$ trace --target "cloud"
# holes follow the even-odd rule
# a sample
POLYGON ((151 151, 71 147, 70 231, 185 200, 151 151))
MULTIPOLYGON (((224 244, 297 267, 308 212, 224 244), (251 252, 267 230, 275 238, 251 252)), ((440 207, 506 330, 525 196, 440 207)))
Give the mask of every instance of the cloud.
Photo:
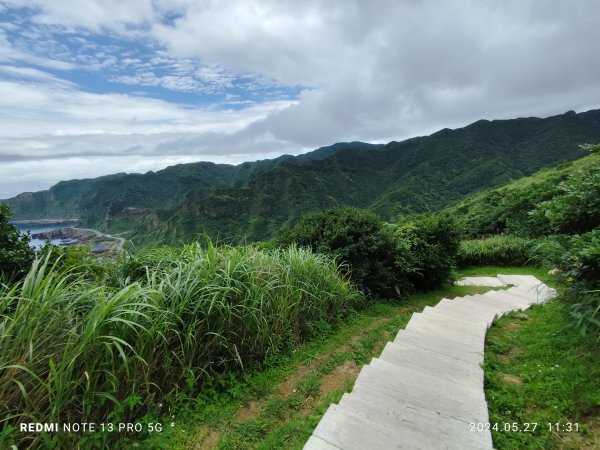
MULTIPOLYGON (((15 30, 5 26, 0 33, 0 60, 6 64, 0 76, 10 78, 0 84, 0 106, 6 131, 0 132, 0 147, 5 158, 26 158, 15 165, 61 157, 125 158, 127 152, 156 161, 164 158, 226 158, 235 161, 280 153, 293 153, 339 141, 359 140, 382 142, 435 132, 438 128, 463 126, 475 120, 550 115, 572 109, 580 111, 600 106, 600 61, 596 56, 600 33, 597 22, 600 6, 595 0, 564 2, 559 0, 483 2, 474 0, 414 1, 305 0, 204 2, 155 0, 119 2, 115 0, 30 1, 27 8, 29 20, 18 28, 52 37, 40 52, 24 35, 16 46, 15 30), (60 84, 58 70, 67 74, 81 68, 122 87, 124 94, 89 92, 87 85, 60 84), (156 98, 159 90, 189 95, 195 100, 156 98), (35 71, 18 66, 17 62, 36 65, 35 71), (70 39, 68 46, 57 37, 59 32, 70 39)), ((22 3, 11 0, 4 3, 11 9, 22 3)))

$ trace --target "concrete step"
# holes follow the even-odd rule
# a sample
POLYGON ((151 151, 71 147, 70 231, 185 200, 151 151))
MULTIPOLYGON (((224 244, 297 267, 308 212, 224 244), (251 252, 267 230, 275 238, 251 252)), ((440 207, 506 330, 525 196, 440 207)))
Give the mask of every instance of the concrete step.
POLYGON ((414 313, 413 316, 405 328, 406 330, 424 332, 433 335, 451 339, 473 349, 479 351, 483 350, 484 339, 480 336, 476 336, 472 334, 464 334, 457 330, 453 330, 451 326, 441 323, 436 323, 432 318, 420 318, 420 315, 416 317, 414 313))
POLYGON ((374 373, 380 372, 384 375, 387 383, 397 383, 399 379, 401 384, 407 384, 411 383, 424 387, 429 390, 436 389, 443 389, 448 390, 452 389, 452 393, 446 393, 449 395, 458 395, 485 401, 485 397, 481 389, 475 386, 457 383, 453 380, 441 377, 439 373, 433 373, 419 368, 411 367, 403 367, 378 358, 372 358, 371 362, 365 366, 374 373))
MULTIPOLYGON (((530 305, 530 299, 523 298, 512 295, 494 291, 482 295, 476 299, 480 303, 497 307, 499 311, 506 313, 506 311, 527 309, 530 305)), ((476 300, 474 299, 470 301, 476 300)))
POLYGON ((432 380, 427 374, 406 369, 402 370, 387 369, 378 364, 377 366, 369 365, 363 367, 355 384, 355 389, 368 388, 378 397, 393 397, 424 408, 432 409, 446 415, 468 422, 479 422, 488 417, 487 404, 482 391, 477 391, 452 382, 447 381, 440 377, 432 380))
POLYGON ((471 343, 466 345, 464 342, 458 342, 446 336, 441 336, 432 334, 425 331, 409 330, 399 330, 394 342, 406 342, 418 347, 422 348, 478 365, 483 362, 483 348, 478 348, 471 343))
POLYGON ((428 325, 438 326, 445 330, 465 336, 471 336, 478 339, 484 340, 487 329, 487 323, 484 321, 479 321, 475 323, 469 324, 467 322, 454 320, 446 317, 428 313, 414 313, 411 318, 410 322, 413 322, 415 326, 420 323, 428 325))
POLYGON ((535 285, 542 283, 535 276, 529 275, 514 275, 498 274, 496 278, 507 285, 511 285, 520 286, 524 285, 528 286, 535 285))
POLYGON ((399 423, 409 428, 428 434, 444 437, 446 442, 450 442, 458 448, 465 449, 492 449, 492 439, 489 431, 472 431, 469 423, 457 419, 440 413, 434 410, 420 407, 392 397, 379 397, 366 390, 361 390, 343 396, 339 404, 340 407, 349 407, 364 414, 368 419, 393 428, 399 423))
POLYGON ((315 429, 313 435, 335 446, 345 450, 383 449, 429 450, 437 448, 445 448, 442 441, 426 434, 403 426, 399 424, 393 428, 384 426, 379 423, 366 420, 362 417, 358 417, 350 411, 343 409, 336 405, 331 405, 315 429))
POLYGON ((495 313, 501 315, 506 313, 507 307, 506 303, 495 300, 490 297, 485 297, 480 295, 469 298, 463 299, 458 299, 454 301, 457 304, 467 305, 476 307, 481 308, 485 308, 491 311, 495 311, 495 313))
POLYGON ((482 300, 487 301, 491 301, 499 305, 504 307, 506 311, 517 310, 523 310, 531 307, 532 299, 518 294, 514 292, 512 293, 496 293, 490 294, 485 296, 482 300))
POLYGON ((512 291, 519 294, 526 296, 532 300, 532 303, 542 303, 556 296, 556 290, 551 288, 544 284, 538 284, 540 285, 526 286, 520 286, 509 289, 512 291))
POLYGON ((501 287, 507 284, 497 277, 465 277, 455 282, 455 285, 466 286, 482 286, 497 287, 501 287))
POLYGON ((439 314, 461 314, 468 319, 469 318, 480 320, 486 320, 488 328, 499 315, 499 313, 494 309, 474 304, 461 303, 461 301, 443 300, 433 308, 439 314))
POLYGON ((487 318, 488 315, 479 314, 473 314, 472 311, 448 310, 438 309, 439 304, 434 307, 427 306, 422 310, 422 315, 427 316, 433 316, 438 318, 442 318, 446 320, 458 322, 468 326, 473 326, 474 324, 478 327, 483 327, 487 329, 492 321, 487 318))
POLYGON ((483 389, 483 371, 479 365, 471 363, 417 347, 408 343, 400 342, 387 342, 379 358, 382 360, 398 366, 414 369, 434 375, 444 374, 445 379, 474 388, 483 389))

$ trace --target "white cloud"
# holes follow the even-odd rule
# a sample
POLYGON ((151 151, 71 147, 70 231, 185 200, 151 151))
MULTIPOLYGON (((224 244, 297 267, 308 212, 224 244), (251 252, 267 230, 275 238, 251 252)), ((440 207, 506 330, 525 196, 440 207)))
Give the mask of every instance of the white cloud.
MULTIPOLYGON (((62 58, 59 47, 45 56, 11 46, 6 36, 10 30, 0 31, 0 61, 6 62, 5 75, 25 77, 29 82, 6 81, 0 84, 0 105, 4 131, 0 131, 0 148, 5 155, 47 158, 57 154, 85 158, 85 153, 115 155, 135 149, 136 154, 154 158, 160 151, 172 157, 216 158, 227 153, 250 160, 259 155, 294 152, 343 140, 387 141, 432 132, 439 128, 461 126, 481 118, 492 119, 534 115, 545 116, 572 109, 583 110, 600 106, 600 61, 596 56, 600 33, 597 22, 600 6, 595 0, 567 2, 557 0, 484 2, 474 0, 410 1, 308 0, 301 2, 291 0, 208 2, 153 0, 118 2, 114 0, 33 0, 26 5, 36 5, 33 19, 38 26, 61 29, 93 49, 95 32, 141 42, 156 49, 151 59, 122 48, 96 48, 73 59, 62 58), (139 91, 145 86, 163 88, 178 92, 222 93, 228 105, 252 105, 237 111, 215 107, 195 108, 132 95, 94 94, 61 83, 40 71, 32 72, 18 66, 17 62, 63 70, 84 66, 139 91), (276 86, 305 86, 296 102, 279 101, 276 86), (243 98, 230 91, 233 83, 243 84, 243 98)), ((9 0, 7 6, 24 3, 9 0)))

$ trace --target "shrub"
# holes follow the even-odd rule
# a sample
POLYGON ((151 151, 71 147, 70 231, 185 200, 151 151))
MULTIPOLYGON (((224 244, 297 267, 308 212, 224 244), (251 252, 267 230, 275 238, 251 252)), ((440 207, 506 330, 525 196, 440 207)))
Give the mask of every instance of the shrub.
MULTIPOLYGON (((541 203, 533 212, 533 216, 545 216, 557 232, 571 234, 589 231, 600 225, 600 163, 594 162, 574 173, 559 185, 559 194, 547 201, 541 203)), ((600 153, 600 144, 593 146, 584 146, 589 150, 595 153, 600 153)))
POLYGON ((100 282, 104 280, 105 273, 108 269, 108 265, 100 261, 97 256, 93 254, 89 246, 85 245, 75 245, 66 247, 56 246, 48 242, 38 252, 38 258, 44 261, 47 257, 49 267, 56 264, 56 269, 65 273, 69 272, 71 277, 84 277, 92 281, 96 281, 100 282))
POLYGON ((401 268, 401 272, 408 275, 408 279, 411 285, 417 289, 425 290, 437 288, 451 282, 458 248, 460 241, 460 235, 453 220, 447 216, 426 214, 398 227, 394 232, 394 236, 396 251, 395 265, 401 268))
POLYGON ((19 279, 25 276, 30 268, 34 258, 34 251, 29 245, 29 239, 28 235, 22 234, 12 225, 8 221, 12 214, 7 204, 0 204, 0 280, 19 279))
POLYGON ((496 235, 490 237, 481 239, 463 240, 460 244, 457 259, 458 265, 464 267, 474 265, 523 265, 529 262, 531 257, 531 253, 532 241, 520 237, 509 235, 496 235))
POLYGON ((405 276, 396 264, 396 247, 391 234, 384 228, 383 223, 375 213, 350 207, 337 207, 307 215, 292 228, 284 231, 274 240, 277 245, 285 246, 293 243, 303 247, 308 247, 317 252, 332 255, 341 263, 347 264, 351 278, 362 291, 382 297, 392 297, 402 285, 405 276))
POLYGON ((593 329, 600 333, 600 229, 596 227, 593 231, 580 235, 572 236, 569 240, 569 247, 563 256, 559 267, 564 288, 564 297, 571 305, 571 313, 575 321, 575 326, 585 334, 588 329, 593 329))

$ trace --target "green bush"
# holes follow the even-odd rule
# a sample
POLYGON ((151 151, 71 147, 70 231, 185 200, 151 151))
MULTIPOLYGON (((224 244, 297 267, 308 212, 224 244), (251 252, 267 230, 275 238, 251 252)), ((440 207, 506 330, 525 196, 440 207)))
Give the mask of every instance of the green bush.
MULTIPOLYGON (((600 162, 595 161, 571 175, 558 186, 559 193, 551 199, 540 204, 531 216, 545 216, 556 232, 570 234, 586 232, 600 226, 600 162)), ((586 146, 587 149, 595 153, 600 153, 600 145, 586 146)))
POLYGON ((28 235, 22 234, 11 224, 8 221, 12 214, 7 204, 0 204, 0 281, 4 280, 19 279, 24 277, 31 267, 35 255, 33 250, 29 245, 29 239, 28 235))
POLYGON ((559 265, 562 282, 565 288, 563 297, 571 304, 571 313, 575 320, 575 325, 585 334, 589 328, 600 334, 600 227, 589 232, 581 235, 572 236, 569 240, 569 247, 564 254, 559 265))
POLYGON ((362 291, 381 297, 393 297, 406 281, 403 268, 396 266, 397 252, 393 238, 375 213, 350 207, 338 207, 310 214, 301 219, 293 228, 283 231, 275 240, 276 245, 285 246, 294 243, 302 247, 309 247, 316 252, 332 255, 341 263, 347 264, 351 278, 362 291))
POLYGON ((425 214, 408 223, 403 224, 394 231, 394 236, 396 251, 396 258, 395 263, 403 274, 407 274, 410 285, 415 288, 421 290, 434 289, 451 282, 460 240, 460 235, 453 220, 446 216, 425 214))
POLYGON ((481 239, 463 240, 460 245, 457 257, 458 266, 465 267, 475 265, 522 265, 526 264, 530 261, 532 252, 532 241, 520 237, 509 235, 497 235, 481 239))
POLYGON ((47 258, 49 266, 56 265, 56 270, 68 272, 71 277, 84 277, 92 281, 104 282, 105 274, 109 267, 108 263, 100 261, 97 256, 92 253, 91 248, 87 245, 75 245, 66 247, 56 246, 48 242, 37 252, 39 259, 45 260, 47 258))
MULTIPOLYGON (((25 280, 11 287, 0 285, 0 431, 15 438, 18 447, 76 448, 79 436, 60 433, 39 435, 12 433, 20 422, 128 422, 140 417, 161 401, 171 402, 180 396, 193 395, 219 374, 264 363, 274 356, 287 352, 300 341, 317 334, 340 319, 362 299, 350 282, 340 275, 339 268, 329 257, 293 247, 283 250, 261 251, 253 247, 217 248, 209 242, 204 250, 197 243, 180 249, 163 249, 146 253, 143 259, 145 278, 138 281, 117 280, 118 287, 94 283, 84 277, 74 279, 46 261, 36 261, 25 280)), ((94 438, 112 440, 116 435, 102 437, 97 433, 94 438)))

